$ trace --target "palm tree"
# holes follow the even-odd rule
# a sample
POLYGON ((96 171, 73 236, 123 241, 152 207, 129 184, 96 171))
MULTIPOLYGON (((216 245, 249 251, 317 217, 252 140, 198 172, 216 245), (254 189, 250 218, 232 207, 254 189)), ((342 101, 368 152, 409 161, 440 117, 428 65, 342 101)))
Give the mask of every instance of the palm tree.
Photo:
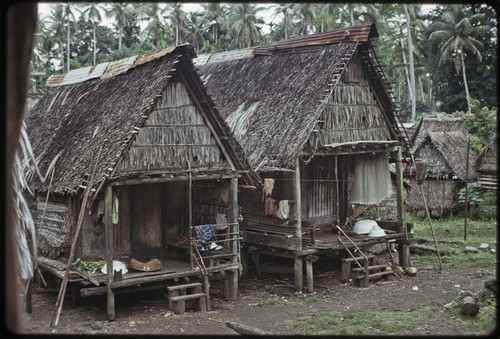
POLYGON ((322 32, 334 29, 335 27, 335 20, 338 16, 339 9, 339 5, 335 3, 324 3, 320 4, 317 4, 316 14, 316 20, 319 27, 319 31, 322 32))
POLYGON ((264 8, 250 3, 238 3, 230 6, 230 12, 231 30, 239 47, 242 43, 246 42, 247 47, 250 47, 252 42, 261 35, 260 34, 257 24, 264 24, 263 19, 257 18, 257 13, 264 8))
POLYGON ((205 19, 209 22, 211 26, 214 43, 216 44, 218 40, 219 31, 225 23, 225 19, 227 8, 224 4, 216 3, 210 3, 201 5, 205 14, 204 15, 205 19))
POLYGON ((202 45, 205 40, 203 36, 204 31, 203 28, 203 24, 200 20, 203 16, 203 14, 199 12, 189 12, 186 17, 185 28, 186 35, 186 39, 191 42, 197 53, 199 52, 200 43, 201 41, 202 45))
POLYGON ((294 13, 296 17, 300 20, 297 29, 297 33, 300 35, 305 35, 309 34, 314 24, 314 21, 316 16, 315 5, 311 3, 298 3, 294 5, 294 13))
POLYGON ((171 23, 175 28, 175 42, 176 46, 180 44, 180 37, 185 19, 186 14, 182 9, 182 3, 168 3, 161 11, 162 14, 168 11, 168 15, 163 18, 169 19, 171 23))
POLYGON ((86 4, 83 4, 84 7, 88 6, 82 13, 87 20, 91 22, 93 30, 93 65, 96 65, 97 46, 96 31, 96 27, 98 23, 102 21, 102 19, 100 11, 105 9, 102 6, 95 3, 90 3, 86 4))
POLYGON ((134 19, 134 14, 131 8, 128 3, 111 3, 110 8, 105 11, 107 18, 114 18, 116 26, 119 32, 118 49, 121 49, 123 36, 124 34, 124 29, 130 21, 134 19))
POLYGON ((70 70, 70 31, 71 21, 75 22, 75 17, 72 11, 71 7, 69 3, 65 3, 67 4, 64 7, 64 16, 63 18, 67 25, 67 72, 71 71, 70 70))
POLYGON ((482 56, 479 49, 483 47, 483 43, 476 38, 477 33, 489 30, 488 25, 478 24, 473 24, 483 18, 484 14, 480 13, 474 14, 469 17, 464 13, 462 5, 450 5, 449 10, 443 13, 439 20, 430 25, 433 31, 429 36, 430 41, 435 40, 441 43, 438 66, 440 66, 452 56, 456 72, 458 76, 462 72, 468 108, 468 112, 471 112, 469 91, 467 81, 464 55, 467 50, 477 57, 478 61, 482 62, 482 56))
POLYGON ((150 42, 157 48, 165 47, 168 41, 167 36, 167 27, 163 23, 160 17, 160 10, 158 3, 139 3, 135 5, 135 11, 137 15, 138 20, 143 21, 147 21, 148 23, 144 30, 141 32, 144 36, 144 42, 150 42))
POLYGON ((58 44, 60 56, 61 66, 64 73, 65 69, 65 64, 63 47, 64 35, 64 7, 61 3, 51 7, 50 18, 49 16, 50 30, 54 33, 54 38, 58 44))
POLYGON ((288 30, 291 26, 291 22, 290 15, 292 14, 293 6, 295 6, 291 3, 279 3, 277 4, 272 6, 274 9, 274 17, 281 14, 283 15, 283 21, 284 39, 287 40, 288 38, 288 30))
POLYGON ((416 17, 415 12, 415 5, 411 6, 404 4, 403 6, 406 18, 407 41, 408 45, 409 64, 410 70, 409 69, 411 92, 411 117, 414 121, 416 114, 416 92, 415 77, 414 62, 413 58, 414 54, 413 49, 414 49, 413 45, 411 24, 411 20, 416 17))

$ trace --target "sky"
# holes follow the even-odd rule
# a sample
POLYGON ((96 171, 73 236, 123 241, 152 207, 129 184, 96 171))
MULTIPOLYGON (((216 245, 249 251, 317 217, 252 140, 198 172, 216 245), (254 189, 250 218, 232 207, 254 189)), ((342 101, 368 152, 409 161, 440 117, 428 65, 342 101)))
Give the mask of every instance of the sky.
MULTIPOLYGON (((267 8, 260 13, 266 23, 275 22, 282 20, 281 14, 275 16, 271 7, 274 3, 259 3, 260 6, 267 8)), ((50 12, 50 5, 55 3, 38 3, 38 7, 39 13, 43 16, 48 16, 50 12)), ((199 3, 183 3, 183 10, 186 12, 196 11, 202 8, 199 3)), ((423 4, 422 8, 424 12, 429 11, 436 5, 432 4, 423 4)), ((262 27, 263 33, 269 33, 269 26, 265 25, 262 27)), ((104 23, 109 23, 109 19, 103 16, 104 23)))

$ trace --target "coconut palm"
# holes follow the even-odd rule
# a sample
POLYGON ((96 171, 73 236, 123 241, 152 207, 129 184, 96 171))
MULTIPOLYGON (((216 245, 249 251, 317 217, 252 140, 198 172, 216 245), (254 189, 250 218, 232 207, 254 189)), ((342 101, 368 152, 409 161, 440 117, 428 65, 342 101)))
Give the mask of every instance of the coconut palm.
POLYGON ((199 12, 189 12, 186 17, 185 25, 184 29, 186 33, 186 37, 187 41, 191 42, 197 53, 199 52, 200 41, 202 45, 205 40, 203 36, 204 31, 203 28, 203 23, 201 19, 203 18, 203 14, 199 12))
POLYGON ((293 6, 294 15, 299 21, 296 33, 300 35, 306 35, 312 32, 312 28, 314 27, 314 21, 316 17, 316 11, 315 4, 309 3, 298 3, 293 6))
POLYGON ((319 26, 318 29, 321 32, 331 30, 335 28, 335 20, 338 16, 340 7, 339 4, 333 3, 324 3, 320 4, 317 4, 316 13, 317 13, 316 18, 316 24, 319 26))
POLYGON ((274 18, 278 15, 283 15, 283 21, 284 39, 287 40, 288 38, 288 32, 291 27, 291 19, 290 17, 292 13, 293 7, 294 5, 291 3, 279 3, 277 4, 272 6, 274 10, 274 18))
POLYGON ((431 26, 432 32, 429 36, 429 40, 434 40, 440 42, 440 56, 438 66, 440 66, 445 62, 452 58, 455 66, 455 70, 458 76, 462 72, 469 114, 471 111, 469 100, 470 98, 466 74, 465 59, 464 55, 467 50, 477 57, 478 61, 482 62, 482 56, 479 49, 483 47, 483 43, 477 39, 478 34, 489 29, 487 25, 478 23, 484 16, 481 12, 468 16, 464 13, 463 5, 450 5, 449 10, 444 12, 438 21, 434 22, 431 26))
POLYGON ((71 23, 76 21, 70 3, 66 3, 64 6, 64 14, 63 19, 67 26, 67 62, 66 64, 68 73, 70 70, 70 52, 71 38, 70 40, 71 23))
POLYGON ((182 29, 184 24, 186 14, 182 9, 182 3, 168 3, 161 11, 162 14, 168 11, 168 15, 163 17, 170 21, 175 28, 175 43, 177 47, 181 42, 182 29))
POLYGON ((104 7, 95 3, 83 4, 84 8, 82 15, 92 24, 93 34, 93 65, 96 65, 97 47, 96 48, 97 43, 96 34, 96 27, 98 23, 102 21, 101 10, 105 10, 104 7))
POLYGON ((64 35, 65 31, 64 26, 64 7, 61 3, 51 7, 50 15, 48 20, 50 25, 49 28, 53 33, 54 39, 57 42, 59 50, 61 66, 64 73, 65 68, 64 49, 63 51, 64 45, 64 35))
POLYGON ((130 23, 130 21, 134 19, 134 13, 132 9, 128 3, 111 3, 109 8, 107 9, 105 13, 108 18, 113 18, 115 22, 116 27, 118 28, 119 36, 118 45, 118 49, 121 49, 124 32, 124 28, 130 23))
POLYGON ((134 6, 137 16, 138 20, 142 21, 146 21, 149 23, 147 25, 141 33, 143 34, 144 42, 149 42, 157 48, 165 47, 168 43, 167 32, 168 32, 167 28, 163 23, 160 16, 160 12, 161 10, 158 3, 139 3, 134 6))
POLYGON ((219 32, 225 23, 225 17, 227 13, 227 8, 224 4, 218 3, 214 3, 209 3, 201 5, 203 9, 205 19, 207 20, 210 25, 212 32, 213 39, 215 44, 217 44, 219 32))
POLYGON ((263 7, 248 3, 239 3, 230 5, 230 22, 232 23, 230 28, 238 46, 240 46, 245 42, 247 47, 251 46, 252 42, 260 36, 259 25, 264 23, 264 21, 257 17, 257 13, 263 9, 263 7))

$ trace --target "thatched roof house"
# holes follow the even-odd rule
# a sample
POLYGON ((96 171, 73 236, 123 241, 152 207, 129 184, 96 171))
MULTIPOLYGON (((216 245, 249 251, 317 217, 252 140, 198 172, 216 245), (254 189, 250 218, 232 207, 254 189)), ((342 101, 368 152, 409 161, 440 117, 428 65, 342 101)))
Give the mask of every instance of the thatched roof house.
POLYGON ((296 288, 302 286, 301 266, 305 247, 314 246, 321 227, 327 227, 326 236, 333 236, 332 225, 343 225, 353 213, 353 204, 371 206, 378 204, 392 194, 389 164, 399 157, 402 147, 408 140, 399 120, 392 93, 378 62, 370 41, 379 35, 374 24, 368 24, 295 38, 267 45, 209 55, 201 55, 194 61, 218 108, 247 154, 251 166, 264 180, 263 190, 241 196, 244 219, 244 243, 293 252, 296 256, 296 288))
POLYGON ((484 188, 491 189, 497 189, 497 174, 498 176, 497 167, 497 135, 492 140, 484 149, 479 155, 477 159, 476 168, 477 173, 478 171, 478 181, 480 185, 484 188))
MULTIPOLYGON (((105 180, 134 178, 147 172, 150 177, 159 176, 185 169, 190 159, 193 172, 234 170, 247 171, 248 167, 242 150, 225 122, 218 113, 212 101, 195 73, 190 59, 195 55, 190 44, 148 54, 76 70, 66 74, 52 76, 48 81, 50 88, 34 108, 27 120, 29 135, 35 154, 41 155, 40 168, 45 170, 57 154, 61 152, 51 189, 52 193, 73 194, 87 181, 89 163, 97 154, 99 148, 103 147, 97 167, 93 188, 100 188, 105 180), (156 124, 158 111, 155 107, 162 99, 161 92, 175 77, 178 62, 189 76, 186 80, 206 102, 200 100, 201 108, 213 113, 207 117, 218 135, 218 147, 224 147, 228 157, 227 162, 218 164, 220 152, 216 147, 209 146, 189 149, 189 143, 209 143, 210 131, 190 127, 190 134, 180 135, 172 125, 168 138, 158 133, 146 136, 156 139, 148 141, 152 147, 144 148, 142 144, 149 143, 139 131, 143 127, 156 124), (130 152, 134 153, 136 162, 131 164, 130 152), (184 147, 185 154, 175 152, 180 147, 184 147)), ((38 183, 36 188, 43 192, 48 186, 38 183)), ((247 183, 252 183, 247 177, 247 183)), ((99 189, 93 195, 99 194, 99 189)))
POLYGON ((411 210, 419 210, 425 208, 418 186, 423 186, 428 206, 431 208, 440 210, 441 215, 443 211, 450 211, 458 207, 458 192, 466 183, 474 180, 478 177, 475 166, 477 155, 470 146, 466 135, 459 131, 453 131, 451 132, 428 132, 427 135, 417 147, 414 154, 415 164, 415 177, 411 177, 410 182, 412 193, 408 195, 407 203, 411 210))
POLYGON ((456 131, 450 132, 429 132, 425 140, 419 145, 415 151, 415 163, 425 163, 427 177, 446 179, 449 178, 463 181, 467 181, 475 180, 477 176, 475 165, 477 156, 468 143, 467 136, 461 132, 456 131), (468 164, 466 160, 467 154, 469 155, 468 164))
POLYGON ((378 36, 375 26, 368 24, 359 26, 287 40, 270 45, 210 55, 200 55, 195 62, 221 113, 229 124, 247 153, 252 167, 260 171, 273 168, 293 169, 297 157, 305 151, 313 152, 318 147, 360 141, 377 141, 396 140, 405 133, 398 127, 394 103, 391 99, 391 92, 376 63, 372 63, 373 52, 366 42, 378 36), (362 86, 352 83, 359 73, 346 71, 351 60, 361 63, 357 72, 364 72, 370 82, 362 86), (332 97, 343 99, 351 98, 360 102, 358 106, 344 107, 331 101, 332 97), (325 110, 334 110, 331 115, 333 120, 323 120, 325 110), (369 85, 373 97, 364 97, 369 85), (342 75, 347 81, 339 81, 342 75))
POLYGON ((427 136, 429 132, 446 132, 459 131, 465 134, 467 133, 467 129, 463 121, 463 117, 451 114, 442 114, 438 113, 436 114, 424 116, 414 130, 412 134, 413 134, 410 140, 412 147, 411 146, 412 153, 415 153, 416 148, 419 147, 424 140, 427 136))
MULTIPOLYGON (((218 111, 195 70, 192 59, 195 55, 191 45, 183 45, 143 55, 74 70, 66 74, 52 76, 48 81, 50 88, 32 109, 26 120, 34 152, 40 159, 39 166, 44 173, 53 160, 57 159, 53 179, 33 184, 38 194, 35 211, 42 255, 55 258, 68 255, 72 237, 80 221, 79 209, 88 193, 89 198, 82 221, 76 256, 106 257, 108 275, 95 277, 103 284, 132 289, 151 283, 150 275, 144 276, 144 272, 130 272, 121 282, 112 281, 111 261, 123 258, 142 260, 158 259, 164 266, 153 277, 154 283, 168 285, 182 278, 201 279, 200 272, 208 279, 208 273, 222 272, 231 282, 231 297, 236 298, 239 265, 238 193, 238 179, 246 186, 260 185, 260 181, 249 166, 242 149, 218 111), (210 260, 196 255, 200 240, 197 225, 216 225, 227 230, 224 238, 217 238, 214 232, 209 239, 221 241, 215 264, 201 271, 200 260, 210 260), (51 193, 47 205, 45 201, 47 190, 51 193)), ((95 291, 85 290, 86 295, 107 293, 109 304, 113 303, 113 290, 96 287, 95 291)), ((108 317, 114 318, 114 309, 108 308, 108 317)))

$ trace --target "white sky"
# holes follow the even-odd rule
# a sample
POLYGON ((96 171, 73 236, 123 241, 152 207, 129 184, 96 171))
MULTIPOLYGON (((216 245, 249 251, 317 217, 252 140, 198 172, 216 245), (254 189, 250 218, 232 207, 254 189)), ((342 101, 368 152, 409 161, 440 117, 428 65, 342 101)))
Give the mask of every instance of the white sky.
MULTIPOLYGON (((259 6, 266 7, 269 7, 260 13, 266 23, 270 23, 272 21, 277 22, 281 20, 281 15, 274 16, 271 7, 274 3, 259 3, 259 6)), ((50 5, 56 3, 38 3, 38 9, 39 13, 43 16, 48 16, 50 12, 50 5)), ((183 3, 183 10, 186 12, 196 11, 202 8, 199 3, 183 3)), ((429 11, 437 5, 433 4, 423 4, 421 9, 425 12, 429 11)), ((268 34, 269 30, 269 25, 263 25, 263 32, 268 34)), ((109 19, 103 16, 104 23, 109 23, 109 19)))

